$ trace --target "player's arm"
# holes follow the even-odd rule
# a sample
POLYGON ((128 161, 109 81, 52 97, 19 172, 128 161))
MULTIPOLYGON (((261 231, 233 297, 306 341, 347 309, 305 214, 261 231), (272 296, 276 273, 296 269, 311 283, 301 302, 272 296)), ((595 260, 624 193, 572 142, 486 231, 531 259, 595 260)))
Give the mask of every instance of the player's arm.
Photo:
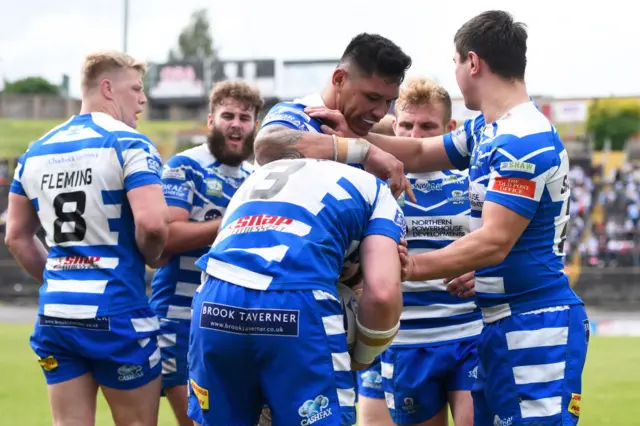
MULTIPOLYGON (((334 146, 332 137, 324 134, 304 131, 291 128, 283 124, 273 124, 261 129, 257 134, 254 145, 255 157, 257 165, 262 165, 279 159, 312 158, 319 159, 334 160, 334 146)), ((337 161, 346 162, 346 158, 338 158, 337 161)), ((364 159, 361 157, 355 162, 359 162, 364 159)))
POLYGON ((399 320, 402 309, 402 295, 400 287, 400 260, 397 247, 403 234, 404 217, 387 187, 381 185, 379 196, 360 248, 360 256, 363 279, 362 292, 359 303, 357 319, 358 334, 353 356, 355 367, 369 364, 390 345, 399 328, 399 320))
POLYGON ((162 178, 164 195, 169 209, 169 234, 162 257, 168 257, 175 254, 198 249, 212 244, 216 237, 221 224, 222 218, 201 222, 190 222, 190 213, 194 205, 195 189, 197 182, 200 178, 195 176, 189 159, 183 156, 175 156, 168 161, 163 171, 162 178))
POLYGON ((8 212, 6 226, 5 244, 16 260, 25 271, 39 282, 43 283, 43 274, 46 264, 48 254, 47 250, 41 241, 37 238, 36 234, 40 227, 40 222, 37 213, 33 204, 26 196, 17 194, 12 192, 9 196, 8 212))
POLYGON ((169 206, 169 236, 164 251, 163 256, 199 249, 212 244, 218 233, 222 218, 201 222, 189 222, 189 211, 179 207, 169 206))
POLYGON ((140 140, 131 140, 121 144, 122 150, 125 192, 133 214, 135 225, 135 237, 137 245, 146 263, 152 266, 159 259, 165 245, 168 235, 168 208, 164 198, 160 176, 161 160, 157 151, 150 141, 140 140))
POLYGON ((411 280, 424 280, 456 276, 480 268, 499 264, 504 260, 536 214, 540 200, 548 183, 554 191, 561 192, 562 176, 567 174, 555 173, 559 165, 555 152, 546 149, 540 150, 534 146, 536 140, 524 141, 505 134, 503 143, 495 142, 501 147, 484 160, 489 162, 492 171, 489 180, 482 210, 482 227, 452 243, 443 249, 411 257, 407 267, 411 280), (530 162, 513 160, 515 158, 530 158, 530 162), (508 153, 509 148, 514 153, 508 153))
POLYGON ((491 201, 485 201, 483 208, 482 221, 482 227, 453 242, 442 249, 409 257, 409 264, 402 274, 410 281, 420 281, 461 275, 477 269, 501 263, 507 256, 530 222, 529 218, 521 215, 507 207, 491 201))
MULTIPOLYGON (((375 146, 392 155, 403 163, 405 171, 418 173, 423 172, 446 170, 457 168, 462 170, 468 167, 473 138, 475 120, 467 120, 459 129, 446 135, 420 139, 404 137, 395 137, 372 133, 368 134, 365 139, 375 146)), ((328 109, 324 107, 309 107, 305 110, 311 117, 333 123, 333 127, 322 125, 323 132, 330 134, 348 134, 349 129, 343 115, 338 111, 328 109)))
POLYGON ((36 234, 41 225, 35 207, 27 195, 22 185, 22 176, 26 159, 26 154, 20 158, 16 168, 13 181, 10 190, 6 223, 5 245, 23 269, 39 282, 43 283, 43 274, 46 264, 47 250, 41 241, 37 238, 36 234))
POLYGON ((369 172, 388 182, 393 193, 397 198, 403 191, 407 191, 408 198, 415 201, 411 187, 404 174, 404 167, 400 161, 361 138, 348 138, 332 135, 307 131, 303 121, 309 120, 307 115, 299 115, 289 111, 277 113, 277 119, 270 118, 270 113, 266 116, 261 129, 257 134, 254 144, 256 164, 261 165, 281 159, 309 158, 331 160, 348 164, 360 163, 369 172))
POLYGON ((404 163, 405 172, 416 173, 446 170, 454 169, 455 167, 450 160, 445 147, 444 136, 438 136, 420 139, 405 137, 396 137, 370 133, 365 138, 374 145, 391 154, 404 163))

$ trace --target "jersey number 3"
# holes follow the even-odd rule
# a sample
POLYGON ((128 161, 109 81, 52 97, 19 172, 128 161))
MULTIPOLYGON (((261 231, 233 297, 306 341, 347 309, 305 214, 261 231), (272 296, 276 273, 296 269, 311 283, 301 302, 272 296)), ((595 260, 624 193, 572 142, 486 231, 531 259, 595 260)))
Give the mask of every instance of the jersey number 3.
POLYGON ((270 199, 277 195, 284 187, 287 183, 291 175, 292 175, 298 171, 307 163, 303 161, 294 161, 284 166, 281 164, 276 164, 272 163, 263 167, 263 170, 268 171, 276 167, 284 167, 284 170, 274 171, 270 171, 263 179, 274 183, 268 188, 262 189, 253 189, 250 194, 250 199, 270 199))
POLYGON ((61 193, 55 197, 53 203, 56 219, 54 222, 54 242, 58 244, 62 243, 82 241, 86 233, 86 222, 82 215, 84 214, 86 206, 86 194, 82 191, 74 191, 76 192, 61 193))

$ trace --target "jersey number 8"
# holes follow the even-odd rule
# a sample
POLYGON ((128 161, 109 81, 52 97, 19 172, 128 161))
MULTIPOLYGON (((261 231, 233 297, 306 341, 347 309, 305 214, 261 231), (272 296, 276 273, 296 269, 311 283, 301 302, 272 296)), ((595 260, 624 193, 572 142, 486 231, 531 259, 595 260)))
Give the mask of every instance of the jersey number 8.
POLYGON ((54 242, 58 244, 62 243, 83 241, 86 233, 86 222, 82 216, 85 212, 86 204, 86 194, 82 191, 76 191, 74 192, 62 193, 56 196, 53 201, 53 205, 56 218, 54 222, 54 242), (74 208, 75 203, 75 210, 69 210, 74 208), (62 227, 71 229, 64 229, 62 227))

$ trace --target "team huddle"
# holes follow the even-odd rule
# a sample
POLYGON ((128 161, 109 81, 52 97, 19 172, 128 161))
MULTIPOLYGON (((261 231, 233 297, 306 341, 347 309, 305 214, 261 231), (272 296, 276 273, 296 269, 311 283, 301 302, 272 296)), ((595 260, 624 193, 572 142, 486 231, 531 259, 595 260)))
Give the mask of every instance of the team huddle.
POLYGON ((18 162, 9 200, 6 244, 16 259, 41 285, 38 317, 30 342, 47 381, 54 426, 94 425, 98 388, 103 392, 117 426, 156 426, 161 396, 168 399, 179 425, 407 425, 446 426, 449 414, 460 426, 574 425, 579 422, 583 371, 589 339, 589 323, 582 301, 575 295, 563 270, 564 246, 569 219, 569 159, 556 130, 527 94, 525 82, 527 35, 525 27, 503 11, 488 11, 468 20, 455 34, 455 75, 467 108, 480 113, 459 126, 452 118, 452 100, 445 89, 427 78, 404 79, 412 58, 383 36, 362 33, 351 40, 323 92, 275 105, 259 123, 264 103, 259 91, 243 81, 218 82, 211 93, 206 143, 176 154, 164 163, 152 141, 135 129, 146 100, 141 82, 147 67, 124 52, 101 52, 87 56, 83 66, 81 112, 33 143, 18 162), (145 289, 145 264, 155 269, 149 297, 145 289), (43 227, 47 247, 35 235, 43 227))

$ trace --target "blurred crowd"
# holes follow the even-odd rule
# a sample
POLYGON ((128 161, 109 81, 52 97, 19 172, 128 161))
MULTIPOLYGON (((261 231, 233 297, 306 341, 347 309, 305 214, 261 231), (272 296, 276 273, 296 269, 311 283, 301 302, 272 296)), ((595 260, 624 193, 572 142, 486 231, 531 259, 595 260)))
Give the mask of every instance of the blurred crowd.
POLYGON ((601 220, 593 223, 590 234, 580 247, 583 264, 595 267, 640 266, 640 228, 639 224, 640 214, 640 196, 638 192, 640 188, 640 168, 639 164, 626 163, 619 169, 614 170, 612 174, 603 178, 601 188, 597 197, 597 201, 602 207, 601 220))
POLYGON ((591 214, 594 204, 594 196, 596 193, 596 186, 594 183, 594 177, 600 175, 600 170, 594 168, 586 170, 582 167, 578 165, 572 165, 568 175, 571 189, 570 208, 570 221, 564 247, 567 261, 569 263, 575 254, 575 250, 579 247, 591 214))

